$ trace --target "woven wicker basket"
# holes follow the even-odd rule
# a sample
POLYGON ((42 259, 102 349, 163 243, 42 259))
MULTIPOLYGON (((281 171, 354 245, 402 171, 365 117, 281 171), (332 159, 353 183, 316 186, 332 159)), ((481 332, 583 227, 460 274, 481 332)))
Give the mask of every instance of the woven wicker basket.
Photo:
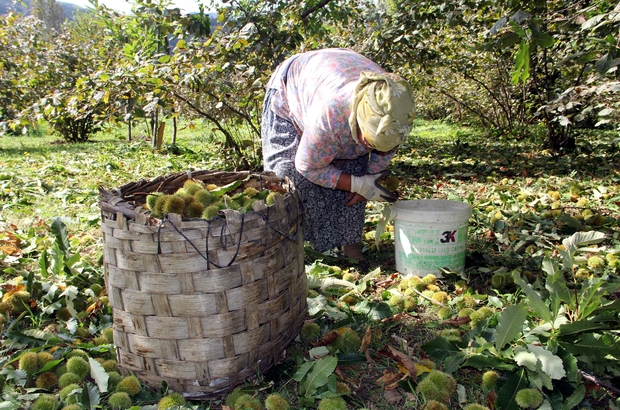
POLYGON ((270 174, 231 173, 212 171, 197 171, 138 181, 110 191, 100 188, 106 284, 114 319, 114 342, 117 349, 119 366, 124 373, 132 373, 148 385, 159 388, 165 380, 171 390, 184 393, 186 397, 201 399, 219 397, 259 371, 263 372, 279 361, 284 350, 297 335, 306 316, 308 287, 305 274, 303 244, 301 233, 302 211, 298 193, 288 183, 270 174), (267 207, 262 200, 253 204, 254 211, 243 214, 230 210, 223 211, 223 215, 209 220, 199 219, 185 220, 175 213, 156 220, 142 205, 150 192, 174 193, 189 178, 219 185, 250 177, 245 186, 283 190, 283 195, 276 195, 275 205, 267 207))

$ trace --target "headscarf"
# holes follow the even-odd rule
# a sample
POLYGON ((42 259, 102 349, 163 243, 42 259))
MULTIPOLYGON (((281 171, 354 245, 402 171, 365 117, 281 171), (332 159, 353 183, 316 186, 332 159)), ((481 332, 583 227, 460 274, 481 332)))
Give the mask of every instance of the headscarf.
POLYGON ((360 79, 354 92, 349 122, 354 140, 359 143, 357 132, 358 126, 368 143, 378 151, 387 152, 405 141, 411 130, 414 114, 413 94, 408 83, 398 75, 390 73, 380 73, 364 71, 360 73, 360 79))

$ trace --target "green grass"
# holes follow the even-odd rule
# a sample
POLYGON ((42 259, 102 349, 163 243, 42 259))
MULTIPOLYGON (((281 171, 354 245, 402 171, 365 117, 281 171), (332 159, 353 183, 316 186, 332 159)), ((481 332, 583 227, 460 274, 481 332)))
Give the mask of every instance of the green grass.
POLYGON ((454 141, 464 136, 479 135, 482 133, 474 129, 460 126, 442 121, 433 121, 431 122, 419 119, 414 121, 411 135, 418 139, 426 139, 445 142, 446 141, 454 141))
POLYGON ((40 219, 48 220, 58 217, 64 218, 71 230, 83 230, 98 217, 98 187, 111 189, 142 178, 148 179, 180 171, 208 169, 230 170, 226 155, 214 155, 223 151, 218 148, 214 152, 214 143, 202 128, 191 130, 187 127, 179 133, 178 140, 180 148, 170 145, 170 136, 160 153, 153 151, 149 139, 137 128, 133 142, 127 142, 122 130, 117 129, 95 135, 91 142, 68 144, 53 136, 25 136, 0 138, 0 155, 3 159, 0 186, 2 190, 3 210, 0 221, 16 223, 21 226, 28 226, 40 219))
MULTIPOLYGON (((447 273, 438 283, 440 290, 448 292, 451 305, 460 303, 464 293, 479 295, 484 305, 491 296, 498 306, 508 306, 521 294, 515 286, 500 291, 489 285, 494 272, 520 269, 542 279, 541 262, 545 256, 557 258, 557 246, 572 232, 566 218, 574 218, 587 230, 607 233, 607 240, 585 250, 576 263, 583 268, 589 256, 620 252, 618 232, 620 212, 620 156, 606 135, 591 135, 586 142, 590 149, 561 157, 543 149, 537 139, 495 140, 478 131, 443 123, 417 121, 411 137, 400 149, 389 169, 401 179, 401 199, 439 198, 466 201, 472 206, 465 273, 460 275, 447 273), (467 288, 457 287, 457 281, 466 281, 467 288)), ((22 279, 46 287, 51 283, 74 284, 81 296, 93 284, 103 285, 102 240, 100 230, 99 187, 115 188, 142 178, 148 179, 180 171, 210 169, 234 170, 236 161, 222 147, 221 141, 214 141, 207 126, 197 122, 196 127, 181 127, 176 146, 171 146, 169 133, 160 152, 152 151, 144 124, 135 128, 134 141, 126 142, 123 128, 96 135, 90 143, 65 144, 50 136, 0 137, 0 264, 5 294, 22 279), (79 253, 81 274, 69 280, 60 276, 40 277, 42 252, 53 253, 54 236, 50 225, 59 217, 66 225, 72 254, 79 253)), ((391 390, 376 382, 387 372, 398 372, 398 362, 385 349, 389 345, 405 352, 418 364, 427 355, 421 347, 448 326, 439 320, 435 308, 421 298, 414 312, 391 311, 390 317, 376 322, 355 313, 356 304, 346 307, 340 299, 348 291, 336 286, 317 291, 325 296, 334 310, 345 314, 346 321, 327 313, 316 318, 324 332, 341 327, 351 327, 362 337, 369 325, 373 330, 369 353, 374 362, 339 369, 338 380, 348 383, 353 393, 347 400, 351 408, 397 409, 422 407, 424 400, 415 390, 416 380, 408 377, 391 390)), ((394 232, 388 228, 377 245, 373 234, 383 205, 369 204, 364 234, 364 249, 373 269, 380 269, 380 275, 365 284, 364 290, 355 294, 359 302, 385 303, 401 281, 394 264, 394 232)), ((279 391, 298 408, 304 408, 292 376, 313 346, 295 341, 287 351, 291 354, 268 372, 248 381, 244 389, 263 398, 270 391, 279 391)), ((50 304, 43 299, 37 301, 33 313, 18 317, 12 314, 0 337, 0 354, 15 361, 21 352, 39 348, 35 337, 16 340, 14 332, 8 337, 7 328, 21 333, 55 326, 61 334, 66 326, 41 309, 50 304)), ((328 267, 336 265, 353 273, 358 286, 363 275, 345 261, 308 252, 307 265, 320 280, 335 275, 328 267)), ((481 371, 471 368, 460 368, 453 374, 464 387, 468 402, 486 403, 480 387, 481 371)), ((100 309, 97 315, 79 318, 77 324, 91 328, 96 337, 112 320, 100 309)), ((594 409, 603 409, 615 400, 604 393, 591 393, 590 402, 594 409)), ((11 398, 22 404, 31 401, 25 390, 9 381, 11 398)), ((617 277, 617 268, 606 262, 605 267, 591 272, 594 277, 617 277)), ((151 405, 162 395, 149 389, 134 404, 151 405)), ((220 401, 193 403, 191 408, 220 408, 220 401)), ((61 352, 76 348, 71 341, 58 341, 61 352)), ((0 359, 0 376, 9 369, 7 359, 0 359)), ((114 358, 113 352, 89 352, 99 357, 114 358)), ((601 377, 611 377, 619 372, 612 364, 609 371, 601 377)), ((455 395, 450 407, 462 408, 455 395)), ((466 323, 457 328, 467 332, 466 323)))

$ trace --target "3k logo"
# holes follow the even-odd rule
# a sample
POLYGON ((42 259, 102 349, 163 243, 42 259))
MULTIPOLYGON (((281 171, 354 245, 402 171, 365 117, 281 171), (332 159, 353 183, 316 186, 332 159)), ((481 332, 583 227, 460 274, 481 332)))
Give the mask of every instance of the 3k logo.
POLYGON ((458 230, 453 230, 455 231, 446 231, 441 234, 445 237, 442 239, 440 239, 440 242, 443 243, 456 242, 455 235, 457 231, 458 230))

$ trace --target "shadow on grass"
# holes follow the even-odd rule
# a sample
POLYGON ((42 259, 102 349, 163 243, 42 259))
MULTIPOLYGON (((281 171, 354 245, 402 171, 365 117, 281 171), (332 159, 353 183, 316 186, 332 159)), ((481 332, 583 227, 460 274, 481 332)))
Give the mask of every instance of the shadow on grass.
POLYGON ((597 139, 591 139, 582 143, 576 152, 562 155, 543 149, 544 142, 524 139, 520 141, 492 139, 485 137, 464 135, 452 140, 413 137, 401 147, 392 164, 392 168, 396 173, 418 179, 442 179, 449 178, 481 180, 490 175, 501 178, 524 177, 535 178, 553 176, 564 176, 602 178, 616 174, 620 169, 620 154, 605 135, 597 139))

